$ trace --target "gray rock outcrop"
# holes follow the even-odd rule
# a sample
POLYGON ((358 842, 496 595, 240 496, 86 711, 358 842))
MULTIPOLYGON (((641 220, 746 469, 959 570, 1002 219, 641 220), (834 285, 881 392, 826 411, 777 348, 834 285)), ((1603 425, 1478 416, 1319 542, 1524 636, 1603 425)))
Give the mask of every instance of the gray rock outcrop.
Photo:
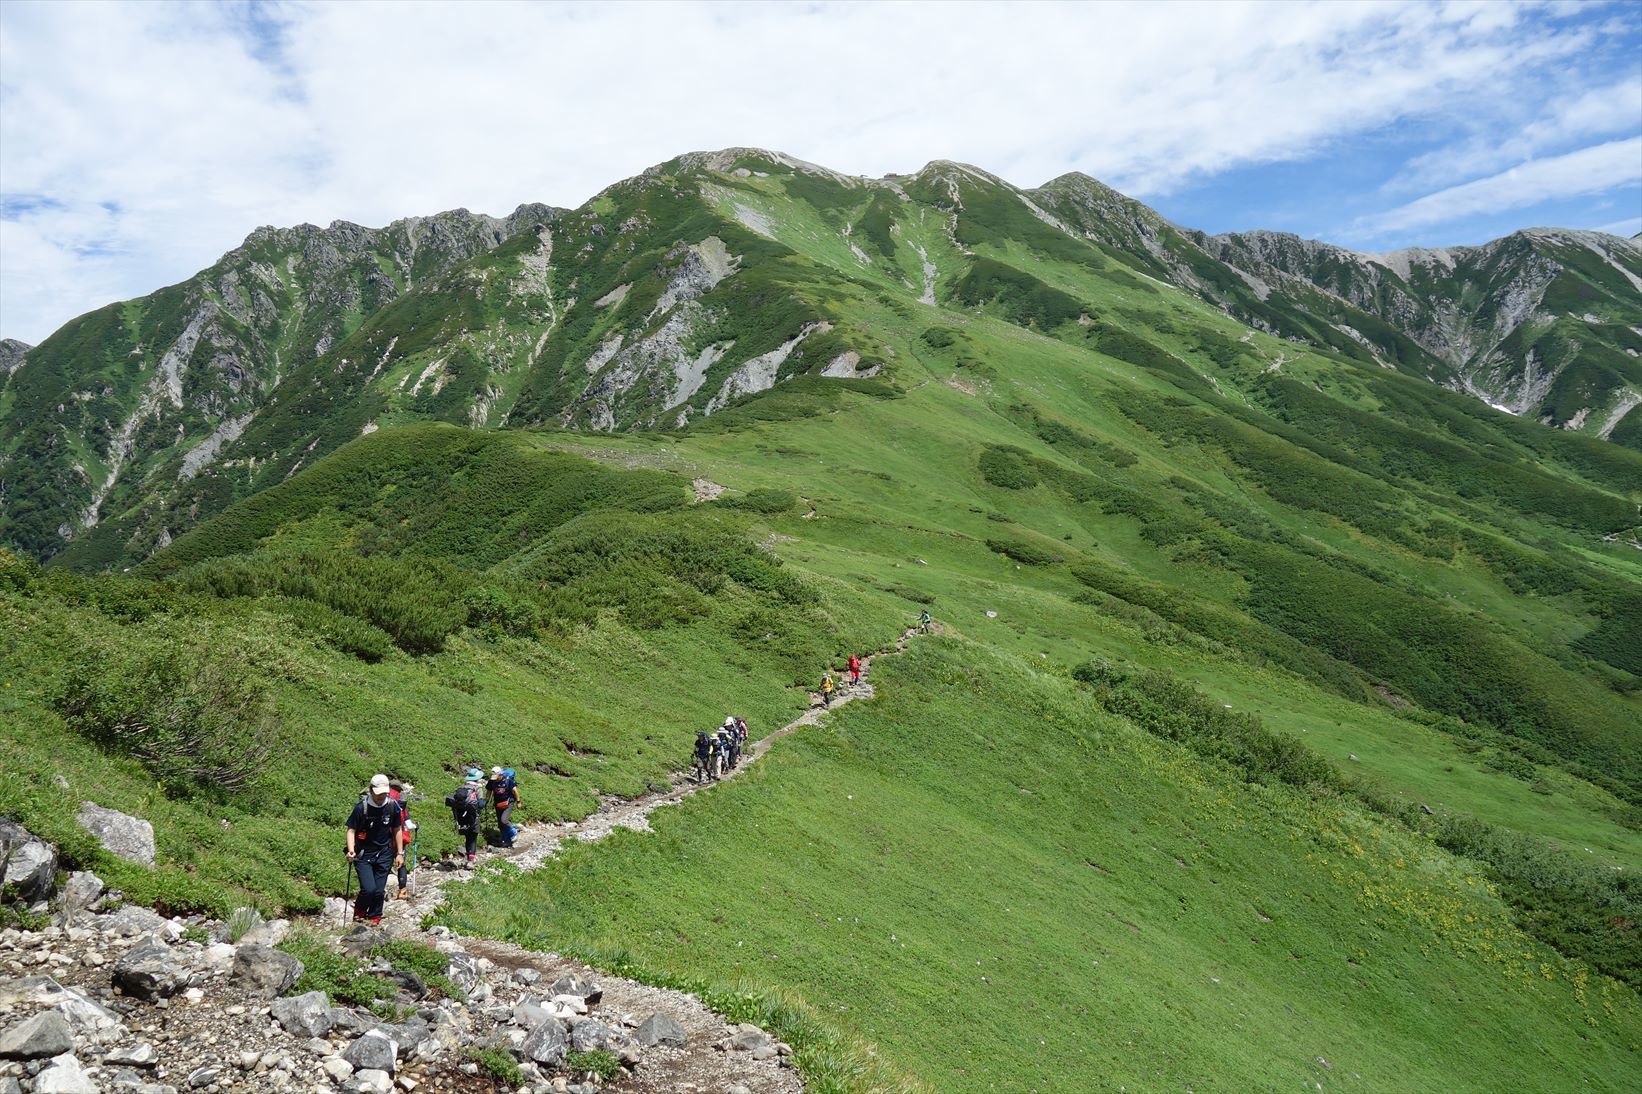
POLYGON ((564 1061, 568 1047, 565 1029, 559 1021, 549 1018, 537 1025, 524 1040, 522 1051, 526 1057, 538 1064, 547 1065, 558 1065, 564 1061))
POLYGON ((231 977, 254 994, 266 997, 276 997, 288 990, 303 973, 303 963, 293 955, 265 946, 252 944, 237 947, 231 977))
POLYGON ((687 1034, 683 1026, 671 1017, 657 1013, 644 1020, 638 1027, 635 1033, 635 1037, 639 1044, 648 1047, 660 1044, 681 1047, 687 1043, 687 1034))
POLYGON ((54 888, 57 870, 57 855, 54 847, 13 821, 0 818, 0 879, 0 884, 12 887, 20 901, 30 903, 49 898, 54 888))
POLYGON ((336 1023, 324 992, 316 990, 302 995, 274 1000, 270 1010, 271 1017, 289 1033, 306 1038, 321 1037, 330 1031, 336 1023))
POLYGON ((170 997, 188 986, 190 973, 165 944, 152 939, 136 946, 116 962, 113 971, 113 984, 126 995, 149 1001, 170 997))
POLYGON ((358 1038, 342 1053, 342 1058, 357 1071, 370 1070, 380 1070, 392 1075, 397 1067, 398 1046, 392 1039, 373 1029, 358 1038))
POLYGON ((82 803, 75 820, 96 838, 108 852, 129 862, 152 867, 155 862, 155 845, 152 825, 147 821, 87 801, 82 803))
POLYGON ((40 1013, 0 1033, 0 1058, 29 1060, 53 1057, 72 1051, 74 1045, 73 1031, 63 1014, 55 1009, 40 1013))

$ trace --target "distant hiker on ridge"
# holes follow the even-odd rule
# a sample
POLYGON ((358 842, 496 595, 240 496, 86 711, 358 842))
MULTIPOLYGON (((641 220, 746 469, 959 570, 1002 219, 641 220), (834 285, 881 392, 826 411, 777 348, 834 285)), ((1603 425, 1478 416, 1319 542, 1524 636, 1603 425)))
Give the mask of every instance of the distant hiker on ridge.
POLYGON ((849 659, 848 665, 851 676, 851 682, 852 686, 860 685, 863 662, 859 655, 852 653, 849 659))
POLYGON ((929 611, 926 609, 921 610, 918 623, 922 633, 926 634, 930 633, 933 621, 929 611))
POLYGON ((354 910, 354 919, 376 925, 381 923, 386 886, 391 867, 396 868, 403 863, 403 810, 399 803, 390 798, 390 785, 385 774, 376 774, 371 778, 367 792, 356 804, 347 823, 346 835, 347 857, 358 873, 360 887, 354 910))
POLYGON ((823 706, 829 709, 836 688, 830 671, 824 671, 820 688, 820 692, 823 706))

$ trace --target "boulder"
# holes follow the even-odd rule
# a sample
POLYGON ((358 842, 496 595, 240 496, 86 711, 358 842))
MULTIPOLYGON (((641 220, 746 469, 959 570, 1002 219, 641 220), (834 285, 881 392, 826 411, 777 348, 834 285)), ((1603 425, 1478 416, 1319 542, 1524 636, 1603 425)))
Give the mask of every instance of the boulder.
POLYGON ((54 1008, 65 1017, 78 1033, 89 1036, 101 1029, 108 1029, 118 1025, 118 1016, 75 989, 61 985, 51 977, 42 975, 9 980, 0 980, 0 1010, 7 1010, 26 1005, 54 1008))
POLYGON ((100 900, 105 889, 105 884, 96 874, 88 871, 76 871, 71 873, 63 888, 59 901, 61 910, 66 920, 73 922, 92 910, 100 900))
POLYGON ((393 1080, 390 1072, 380 1069, 361 1069, 355 1073, 353 1082, 348 1089, 365 1094, 389 1094, 393 1089, 393 1080))
POLYGON ((426 997, 428 993, 427 985, 420 975, 410 970, 390 968, 376 973, 380 977, 396 984, 405 995, 414 1000, 420 1000, 426 997))
POLYGON ((346 1082, 354 1073, 353 1066, 339 1056, 333 1056, 324 1060, 321 1065, 321 1070, 336 1083, 346 1082))
POLYGON ((625 1036, 597 1019, 586 1019, 576 1024, 570 1034, 571 1047, 576 1051, 583 1053, 611 1049, 625 1040, 625 1036))
POLYGON ((117 1049, 107 1055, 104 1060, 105 1065, 115 1067, 127 1067, 148 1068, 156 1066, 158 1057, 153 1045, 147 1042, 140 1042, 133 1045, 117 1049))
POLYGON ((372 1015, 340 1006, 330 1012, 335 1031, 351 1034, 360 1034, 376 1028, 381 1025, 381 1021, 372 1015))
POLYGON ((0 885, 12 887, 20 903, 28 904, 49 898, 55 885, 57 870, 56 850, 51 845, 10 820, 0 819, 0 885))
POLYGON ((363 958, 367 957, 379 946, 391 940, 391 936, 384 930, 371 928, 363 924, 359 924, 350 930, 340 941, 340 948, 351 956, 363 958))
POLYGON ((255 944, 276 947, 289 936, 290 922, 285 919, 277 919, 254 926, 239 939, 239 944, 255 944))
POLYGON ((572 995, 591 1005, 599 1003, 602 998, 602 987, 585 978, 572 974, 560 978, 554 982, 549 994, 553 996, 572 995))
POLYGON ((150 1001, 174 995, 188 985, 190 973, 176 958, 169 948, 157 940, 151 939, 134 947, 116 962, 113 971, 113 983, 126 995, 150 1001))
POLYGON ((155 862, 155 845, 152 825, 147 821, 87 801, 82 803, 76 819, 80 825, 98 839, 104 848, 112 854, 129 862, 152 867, 155 862))
POLYGON ((526 1057, 538 1064, 557 1066, 563 1063, 567 1050, 567 1040, 564 1027, 558 1020, 549 1018, 537 1025, 524 1040, 522 1050, 526 1057))
POLYGON ((38 1059, 58 1056, 71 1051, 74 1046, 73 1032, 65 1016, 57 1010, 49 1010, 40 1013, 0 1033, 0 1059, 38 1059))
POLYGON ((640 1045, 651 1047, 660 1044, 682 1047, 687 1043, 687 1034, 682 1025, 669 1016, 657 1012, 643 1021, 636 1030, 635 1036, 640 1045))
POLYGON ((425 1022, 419 1018, 412 1018, 403 1023, 380 1025, 373 1032, 380 1036, 386 1037, 395 1044, 397 1058, 401 1061, 408 1059, 420 1045, 431 1037, 431 1030, 425 1022))
POLYGON ((271 1017, 291 1035, 303 1038, 322 1037, 331 1030, 336 1023, 324 991, 315 990, 298 996, 274 999, 270 1011, 271 1017))
POLYGON ((151 910, 137 905, 125 905, 98 920, 98 924, 104 932, 125 937, 133 937, 146 934, 161 934, 166 932, 168 921, 151 910))
POLYGON ((203 1089, 215 1086, 224 1069, 220 1066, 210 1065, 195 1069, 188 1074, 186 1082, 187 1086, 192 1089, 203 1089))
POLYGON ((736 1050, 752 1052, 765 1047, 774 1048, 774 1041, 764 1032, 756 1027, 745 1023, 737 1027, 737 1032, 731 1039, 731 1047, 736 1050))
POLYGON ((552 1016, 538 1004, 526 1001, 515 1005, 511 1012, 511 1020, 514 1025, 527 1030, 533 1029, 543 1021, 552 1016))
POLYGON ((33 1090, 39 1094, 99 1094, 98 1085, 88 1076, 75 1056, 67 1052, 51 1059, 50 1064, 35 1076, 33 1090))
POLYGON ((254 994, 264 997, 276 997, 287 991, 303 973, 303 963, 293 955, 264 946, 254 945, 241 945, 236 952, 231 976, 235 982, 243 985, 254 994))
POLYGON ((396 1071, 398 1048, 394 1041, 377 1030, 372 1030, 357 1038, 342 1054, 342 1058, 354 1067, 355 1071, 379 1070, 391 1075, 396 1071))
POLYGON ((447 978, 465 993, 471 994, 479 984, 482 976, 477 959, 466 953, 452 953, 450 957, 450 962, 447 978))

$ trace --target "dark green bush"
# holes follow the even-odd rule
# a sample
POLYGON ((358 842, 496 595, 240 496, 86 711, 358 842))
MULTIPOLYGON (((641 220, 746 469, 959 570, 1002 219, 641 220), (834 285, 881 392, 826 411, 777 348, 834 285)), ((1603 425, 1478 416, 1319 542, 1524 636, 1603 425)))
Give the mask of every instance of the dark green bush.
POLYGON ((1023 450, 1012 446, 994 446, 985 447, 979 458, 979 469, 984 480, 991 485, 1008 489, 1026 489, 1039 485, 1041 477, 1031 455, 1023 450))
POLYGON ((989 539, 985 542, 989 549, 1024 565, 1041 566, 1060 561, 1059 557, 1029 542, 1015 539, 989 539))
POLYGON ((773 515, 789 512, 796 507, 798 500, 797 495, 790 490, 763 488, 758 488, 743 494, 719 498, 714 504, 723 508, 743 510, 768 515, 773 515))
POLYGON ((1256 715, 1226 709, 1189 684, 1167 673, 1119 666, 1101 659, 1080 665, 1072 672, 1075 678, 1091 686, 1102 705, 1156 735, 1180 742, 1196 752, 1228 763, 1252 783, 1282 782, 1297 786, 1347 790, 1349 785, 1330 764, 1294 738, 1267 729, 1256 715))
POLYGON ((171 792, 244 790, 255 781, 271 752, 279 723, 263 680, 246 672, 244 656, 213 643, 208 633, 196 641, 135 642, 120 648, 78 650, 68 663, 63 690, 54 703, 69 725, 110 750, 137 757, 171 792))
POLYGON ((214 561, 185 572, 182 580, 186 587, 224 597, 279 596, 310 600, 367 623, 386 633, 398 647, 412 654, 438 652, 449 635, 467 622, 468 610, 461 597, 474 580, 446 563, 434 559, 363 557, 340 550, 308 550, 285 555, 262 554, 214 561))

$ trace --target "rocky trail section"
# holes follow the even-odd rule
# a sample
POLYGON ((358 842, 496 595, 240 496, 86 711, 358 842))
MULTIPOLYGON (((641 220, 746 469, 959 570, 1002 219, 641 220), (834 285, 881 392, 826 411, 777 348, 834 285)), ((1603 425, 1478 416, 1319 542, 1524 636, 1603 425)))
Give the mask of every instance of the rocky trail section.
MULTIPOLYGON (((419 925, 440 902, 444 885, 487 876, 451 865, 423 867, 413 895, 389 901, 381 929, 358 928, 330 940, 327 961, 353 959, 360 977, 376 978, 393 993, 370 1007, 345 1005, 320 990, 298 991, 304 961, 282 948, 293 928, 241 910, 227 923, 127 906, 94 875, 79 871, 58 884, 55 849, 10 822, 3 832, 6 882, 27 894, 26 916, 50 922, 0 930, 0 1094, 186 1094, 190 1092, 520 1092, 524 1094, 795 1094, 803 1090, 790 1047, 754 1025, 730 1023, 693 995, 601 974, 572 959, 419 925), (433 947, 442 977, 417 971, 395 947, 408 943, 433 947)), ((679 776, 667 790, 632 800, 609 798, 578 823, 527 825, 514 846, 492 857, 526 870, 538 867, 572 839, 594 843, 620 827, 647 832, 649 814, 706 788, 679 776)), ((813 694, 807 712, 749 746, 732 779, 762 758, 779 739, 820 720, 830 710, 813 694)), ((322 920, 304 927, 317 938, 347 910, 333 897, 322 920)), ((832 707, 874 696, 874 687, 841 686, 832 707)), ((901 653, 917 630, 902 634, 891 652, 901 653)))

